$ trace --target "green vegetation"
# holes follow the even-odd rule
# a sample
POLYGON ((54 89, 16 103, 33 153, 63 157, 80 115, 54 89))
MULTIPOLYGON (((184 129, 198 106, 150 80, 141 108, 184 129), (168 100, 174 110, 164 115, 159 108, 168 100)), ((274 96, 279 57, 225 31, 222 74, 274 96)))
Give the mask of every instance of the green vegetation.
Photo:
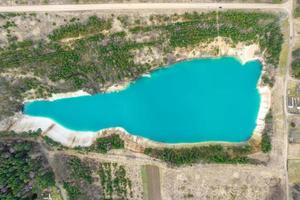
POLYGON ((133 197, 132 185, 131 180, 127 177, 125 167, 116 163, 104 162, 97 162, 97 161, 88 159, 82 160, 75 156, 66 156, 59 157, 59 161, 62 165, 61 166, 65 172, 62 179, 65 188, 68 193, 70 200, 93 199, 101 199, 110 200, 117 199, 121 200, 132 199, 133 197), (97 174, 99 177, 99 181, 94 182, 92 175, 96 176, 97 174))
POLYGON ((282 3, 282 0, 272 0, 272 3, 278 3, 276 4, 282 3))
POLYGON ((270 152, 272 148, 270 136, 267 134, 265 133, 262 135, 261 148, 264 153, 266 153, 270 152))
POLYGON ((60 143, 53 140, 47 136, 44 136, 43 139, 47 145, 49 145, 52 149, 61 150, 66 149, 68 148, 64 146, 60 143))
MULTIPOLYGON (((11 39, 9 46, 0 49, 0 73, 14 71, 18 74, 30 74, 34 76, 16 76, 12 79, 7 76, 0 76, 0 89, 2 98, 0 104, 0 120, 19 111, 27 91, 34 91, 35 97, 40 98, 46 97, 53 93, 68 92, 82 89, 92 93, 101 92, 105 86, 122 81, 136 78, 156 66, 168 64, 169 55, 175 56, 175 49, 179 47, 188 48, 196 46, 200 43, 207 43, 212 41, 218 36, 230 38, 234 44, 239 42, 252 43, 258 43, 263 51, 266 62, 277 67, 281 45, 283 41, 278 17, 274 14, 258 12, 225 11, 218 13, 218 23, 216 12, 176 14, 172 15, 154 15, 148 18, 152 24, 143 23, 141 19, 131 20, 130 16, 123 15, 117 17, 124 27, 129 30, 129 34, 123 30, 118 32, 112 31, 112 23, 113 17, 101 18, 93 16, 83 22, 74 19, 66 25, 58 27, 49 36, 49 40, 31 41, 27 40, 20 42, 11 39), (145 49, 152 51, 157 48, 162 61, 152 61, 144 56, 138 56, 138 52, 151 57, 153 53, 146 53, 145 49), (143 60, 136 62, 137 58, 143 60)), ((13 24, 9 24, 10 29, 14 29, 13 24)))
MULTIPOLYGON (((55 40, 60 40, 66 38, 72 38, 82 36, 80 35, 95 34, 100 33, 101 31, 112 28, 111 27, 111 20, 106 20, 100 19, 95 16, 93 16, 88 19, 86 23, 82 24, 83 23, 71 23, 73 24, 63 26, 59 29, 56 29, 49 37, 50 39, 55 40)), ((70 22, 74 22, 76 19, 74 18, 70 20, 70 22)))
POLYGON ((78 199, 78 198, 81 194, 80 189, 78 187, 71 184, 67 182, 64 182, 63 186, 65 190, 66 190, 68 194, 69 200, 74 200, 78 199))
POLYGON ((37 154, 38 150, 38 145, 32 142, 17 140, 7 140, 3 141, 0 141, 0 189, 0 200, 27 199, 40 199, 45 189, 49 189, 55 185, 54 175, 51 169, 49 168, 45 159, 41 154, 37 154))
POLYGON ((269 75, 265 74, 262 76, 262 81, 264 85, 267 85, 272 88, 274 84, 275 80, 274 77, 270 77, 269 75))
POLYGON ((99 138, 97 138, 93 145, 92 145, 89 147, 75 147, 75 151, 76 150, 83 152, 89 152, 106 153, 113 149, 123 149, 124 147, 124 142, 120 137, 118 134, 111 134, 111 135, 99 138))
POLYGON ((129 197, 133 198, 132 188, 132 184, 130 179, 126 177, 126 171, 123 165, 118 165, 115 163, 101 163, 99 166, 98 174, 99 174, 102 187, 104 191, 104 199, 110 200, 114 199, 118 199, 123 200, 130 198, 129 197))
POLYGON ((143 199, 145 200, 149 200, 149 195, 148 186, 149 180, 148 175, 146 170, 146 166, 144 165, 142 166, 141 167, 141 173, 143 185, 143 199))
MULTIPOLYGON (((71 200, 90 199, 89 192, 90 190, 94 190, 93 180, 92 175, 93 171, 90 165, 90 164, 91 163, 86 160, 82 160, 79 158, 75 156, 62 156, 58 159, 60 159, 61 167, 64 168, 62 179, 63 181, 63 185, 68 194, 69 199, 71 200)), ((100 191, 98 187, 96 192, 95 195, 100 193, 100 191)))
POLYGON ((21 136, 23 138, 35 138, 39 137, 42 132, 42 130, 40 129, 38 129, 35 131, 30 130, 26 132, 17 133, 13 131, 0 131, 0 138, 3 137, 19 137, 21 136))
POLYGON ((70 167, 71 175, 74 179, 83 180, 91 184, 92 182, 92 175, 91 177, 92 172, 90 168, 78 158, 76 157, 71 157, 68 161, 68 166, 70 167))
POLYGON ((178 165, 191 164, 199 162, 208 163, 240 163, 242 164, 250 162, 250 159, 245 156, 251 152, 251 148, 249 145, 241 146, 228 147, 224 147, 220 145, 210 145, 208 146, 203 146, 187 148, 179 148, 181 149, 173 148, 166 148, 160 149, 146 148, 144 153, 152 157, 158 158, 171 164, 178 165))
POLYGON ((292 56, 295 58, 299 58, 300 56, 300 48, 297 49, 292 52, 292 56))
POLYGON ((299 5, 297 6, 296 7, 294 11, 294 16, 297 17, 295 18, 300 17, 300 6, 299 5))
POLYGON ((292 72, 291 72, 294 77, 298 79, 300 78, 300 48, 297 49, 292 52, 293 60, 291 66, 292 72))
POLYGON ((300 77, 300 58, 298 58, 294 60, 293 61, 291 65, 292 69, 292 74, 295 78, 299 79, 300 77))
POLYGON ((272 131, 272 127, 273 119, 272 110, 270 110, 266 116, 265 119, 265 124, 266 122, 265 128, 262 135, 261 146, 261 148, 262 152, 267 153, 271 151, 272 147, 270 134, 272 131))

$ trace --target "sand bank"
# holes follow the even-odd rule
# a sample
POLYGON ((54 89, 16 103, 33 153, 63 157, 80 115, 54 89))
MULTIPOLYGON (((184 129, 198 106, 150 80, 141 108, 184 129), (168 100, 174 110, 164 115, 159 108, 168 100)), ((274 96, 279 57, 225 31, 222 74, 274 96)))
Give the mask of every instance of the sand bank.
POLYGON ((232 56, 237 58, 243 64, 253 60, 262 60, 262 57, 258 56, 262 54, 260 54, 260 50, 259 45, 255 43, 249 45, 242 42, 240 42, 234 45, 232 41, 228 39, 220 37, 218 37, 213 41, 209 43, 203 44, 198 44, 200 45, 192 48, 176 48, 174 54, 174 55, 178 55, 180 56, 176 58, 176 62, 177 61, 189 59, 196 58, 215 57, 232 56))
POLYGON ((262 135, 260 134, 263 132, 265 125, 265 118, 269 111, 271 106, 271 92, 270 88, 266 86, 263 86, 258 88, 260 94, 261 100, 258 114, 256 122, 256 127, 253 133, 254 134, 262 135))
MULTIPOLYGON (((36 130, 39 128, 43 130, 42 135, 46 135, 56 141, 61 143, 66 146, 87 146, 91 145, 98 135, 98 132, 91 132, 87 131, 85 132, 77 131, 73 131, 66 128, 62 126, 50 119, 41 117, 35 117, 24 115, 18 112, 13 118, 12 123, 13 125, 8 129, 13 131, 20 132, 32 130, 36 130)), ((5 130, 6 128, 3 122, 0 126, 0 130, 5 130)))
POLYGON ((45 100, 52 101, 57 100, 63 98, 68 98, 82 96, 89 96, 90 94, 82 90, 79 90, 74 92, 60 93, 54 93, 50 96, 52 97, 46 98, 29 99, 25 99, 24 102, 28 102, 40 100, 45 100))

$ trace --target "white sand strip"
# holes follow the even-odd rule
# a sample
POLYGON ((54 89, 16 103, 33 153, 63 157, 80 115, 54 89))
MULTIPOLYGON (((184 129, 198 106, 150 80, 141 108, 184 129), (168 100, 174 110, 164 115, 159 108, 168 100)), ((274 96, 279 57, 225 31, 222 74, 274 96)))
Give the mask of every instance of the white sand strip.
POLYGON ((260 135, 261 135, 264 129, 265 125, 265 118, 270 109, 271 103, 271 91, 268 86, 264 86, 262 87, 258 87, 261 99, 259 110, 256 122, 256 127, 253 133, 253 134, 260 135))
POLYGON ((66 128, 58 124, 52 120, 47 118, 39 117, 33 117, 25 115, 20 114, 18 117, 19 118, 16 122, 10 129, 19 132, 32 130, 36 130, 39 128, 43 130, 41 131, 45 131, 48 130, 46 134, 47 136, 56 141, 61 143, 66 146, 87 146, 91 145, 94 140, 95 140, 99 133, 98 132, 82 131, 74 131, 66 128), (52 128, 50 127, 54 125, 52 128))
POLYGON ((30 102, 40 100, 47 100, 52 101, 57 100, 63 98, 67 98, 83 96, 89 96, 90 94, 82 90, 79 90, 74 92, 60 93, 53 93, 51 97, 43 99, 44 98, 30 99, 25 99, 24 102, 30 102))

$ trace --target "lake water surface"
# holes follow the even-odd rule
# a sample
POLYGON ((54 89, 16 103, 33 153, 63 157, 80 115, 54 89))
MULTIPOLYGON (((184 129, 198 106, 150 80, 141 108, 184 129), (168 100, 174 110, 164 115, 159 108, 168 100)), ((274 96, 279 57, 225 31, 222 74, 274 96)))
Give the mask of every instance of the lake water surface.
POLYGON ((225 57, 214 59, 196 59, 171 65, 167 68, 162 68, 151 73, 151 77, 142 77, 134 82, 126 89, 119 92, 99 94, 91 96, 85 96, 61 99, 53 101, 37 101, 26 103, 24 111, 26 115, 45 117, 50 118, 68 129, 83 131, 96 131, 107 128, 116 127, 123 127, 131 134, 141 136, 156 141, 168 143, 186 143, 212 141, 241 142, 250 138, 255 127, 260 103, 260 96, 256 86, 260 76, 262 66, 259 61, 252 61, 243 65, 233 57, 225 57))

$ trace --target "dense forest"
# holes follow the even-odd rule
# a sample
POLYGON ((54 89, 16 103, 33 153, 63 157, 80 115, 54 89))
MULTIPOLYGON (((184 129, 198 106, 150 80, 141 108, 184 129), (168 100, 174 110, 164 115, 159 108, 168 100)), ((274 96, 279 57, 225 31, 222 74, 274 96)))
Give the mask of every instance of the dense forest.
POLYGON ((191 13, 167 15, 155 15, 149 16, 148 23, 143 23, 138 17, 133 20, 127 15, 114 16, 103 18, 92 16, 83 22, 72 20, 65 25, 59 27, 49 34, 48 39, 36 41, 26 40, 18 42, 12 38, 8 47, 0 49, 0 74, 15 72, 14 76, 0 76, 0 120, 20 110, 23 100, 30 94, 34 93, 34 98, 43 98, 48 96, 52 93, 67 92, 83 89, 91 93, 101 92, 107 86, 130 79, 134 79, 153 68, 173 62, 176 56, 176 48, 193 48, 202 43, 209 43, 219 36, 231 39, 234 45, 238 42, 253 43, 259 44, 267 63, 274 67, 278 65, 279 55, 281 50, 282 38, 278 16, 274 14, 259 12, 226 11, 222 12, 191 13), (117 31, 113 30, 113 21, 120 21, 122 30, 117 31), (155 60, 155 52, 161 57, 160 61, 155 60))
POLYGON ((126 170, 124 166, 116 163, 106 162, 99 162, 93 161, 88 159, 82 160, 75 156, 67 156, 65 155, 58 158, 57 162, 60 163, 60 167, 64 168, 65 172, 60 180, 63 184, 64 189, 67 191, 70 200, 93 199, 104 199, 109 200, 118 199, 122 200, 133 199, 132 186, 131 180, 128 178, 126 170))
POLYGON ((6 140, 4 141, 0 141, 0 200, 30 199, 43 199, 44 195, 47 190, 55 185, 55 179, 52 170, 48 164, 46 159, 39 150, 39 146, 37 143, 33 142, 17 140, 6 140))

